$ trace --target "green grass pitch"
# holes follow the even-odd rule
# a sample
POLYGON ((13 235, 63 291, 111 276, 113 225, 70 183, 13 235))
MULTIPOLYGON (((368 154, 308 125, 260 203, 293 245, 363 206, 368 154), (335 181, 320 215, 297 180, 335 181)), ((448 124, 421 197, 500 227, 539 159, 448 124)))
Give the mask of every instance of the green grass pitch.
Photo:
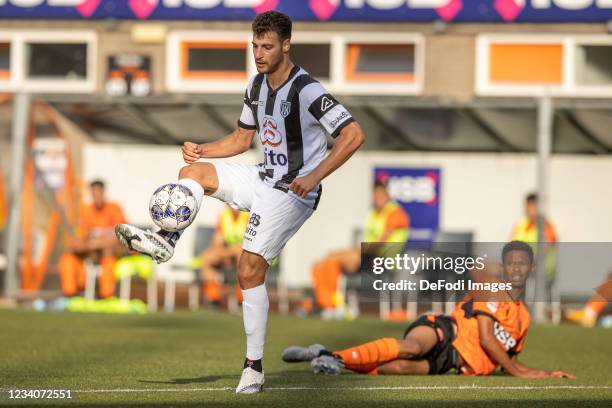
POLYGON ((260 395, 235 395, 233 390, 238 381, 244 354, 244 337, 241 317, 215 312, 179 313, 148 315, 108 315, 37 312, 22 310, 0 310, 0 405, 20 406, 114 406, 121 407, 144 406, 206 407, 245 406, 288 407, 329 407, 498 406, 612 406, 612 329, 587 329, 565 325, 531 327, 521 359, 527 364, 548 369, 562 369, 575 373, 579 379, 522 380, 498 374, 485 378, 463 377, 450 374, 439 376, 370 376, 347 373, 340 376, 314 376, 307 364, 285 364, 280 359, 281 350, 288 345, 321 342, 332 350, 385 336, 400 336, 405 325, 366 318, 351 322, 272 316, 269 323, 265 360, 266 388, 260 395), (30 389, 70 389, 74 391, 72 400, 59 401, 9 400, 7 388, 30 389))

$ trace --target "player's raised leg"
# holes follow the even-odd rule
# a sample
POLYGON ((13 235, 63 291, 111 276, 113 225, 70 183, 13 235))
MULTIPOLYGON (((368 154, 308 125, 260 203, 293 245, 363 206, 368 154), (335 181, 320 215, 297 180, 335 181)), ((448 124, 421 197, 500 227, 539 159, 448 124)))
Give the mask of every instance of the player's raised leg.
POLYGON ((218 179, 215 167, 209 163, 193 163, 182 168, 179 173, 179 180, 174 183, 162 185, 154 192, 150 202, 150 213, 155 224, 161 228, 156 232, 141 229, 133 225, 127 224, 120 224, 115 227, 115 232, 121 243, 130 249, 150 256, 158 263, 166 262, 172 257, 175 245, 185 229, 191 224, 200 208, 205 194, 213 195, 218 187, 218 179))

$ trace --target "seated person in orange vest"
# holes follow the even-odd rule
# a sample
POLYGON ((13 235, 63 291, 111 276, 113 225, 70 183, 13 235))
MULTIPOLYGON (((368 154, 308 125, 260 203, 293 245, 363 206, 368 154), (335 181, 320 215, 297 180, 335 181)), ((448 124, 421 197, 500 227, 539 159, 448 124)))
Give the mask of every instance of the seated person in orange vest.
MULTIPOLYGON (((525 206, 525 216, 515 226, 512 235, 512 240, 520 241, 529 243, 532 247, 534 251, 537 251, 538 235, 538 198, 535 193, 531 193, 526 197, 525 206)), ((554 280, 555 272, 555 252, 553 248, 547 251, 546 263, 546 272, 547 280, 549 284, 554 280)), ((554 244, 557 240, 557 235, 554 227, 549 220, 544 220, 545 224, 544 238, 546 243, 554 244)))
POLYGON ((203 293, 207 300, 214 304, 220 302, 221 296, 221 273, 219 269, 237 265, 238 260, 242 250, 242 245, 243 237, 248 223, 249 213, 233 209, 227 205, 219 216, 216 228, 210 244, 202 253, 202 273, 204 281, 203 288, 203 293))
POLYGON ((91 204, 81 205, 80 222, 75 236, 69 238, 64 253, 60 256, 59 267, 63 295, 68 296, 74 296, 78 291, 83 289, 85 284, 85 271, 83 262, 84 258, 90 258, 101 265, 101 274, 98 280, 99 295, 102 299, 113 296, 115 288, 114 265, 118 255, 122 254, 123 250, 113 233, 115 225, 126 222, 122 209, 118 204, 105 200, 105 184, 101 181, 97 180, 90 183, 90 189, 92 200, 91 204))
POLYGON ((605 282, 595 290, 595 294, 590 298, 582 309, 574 310, 570 310, 566 312, 566 318, 575 323, 587 327, 594 327, 596 324, 599 316, 612 299, 612 271, 605 282))
POLYGON ((308 347, 291 346, 283 351, 282 357, 285 362, 309 361, 315 373, 340 374, 344 368, 358 373, 401 375, 443 374, 452 369, 462 375, 491 375, 499 365, 509 375, 525 378, 543 378, 554 377, 576 378, 571 374, 561 371, 550 371, 529 367, 519 362, 516 356, 522 351, 530 321, 529 312, 521 300, 527 277, 534 267, 532 248, 524 242, 514 241, 505 245, 502 251, 503 275, 501 279, 474 276, 474 280, 482 282, 512 284, 511 290, 471 292, 457 305, 450 316, 438 314, 427 314, 420 317, 407 328, 402 339, 384 338, 335 352, 327 351, 323 345, 315 344, 308 347))
MULTIPOLYGON (((403 243, 407 242, 410 221, 407 212, 396 202, 391 199, 386 184, 381 181, 376 181, 373 188, 373 207, 366 220, 363 238, 363 242, 394 242, 403 243)), ((315 264, 312 274, 314 294, 317 305, 322 309, 333 309, 339 306, 339 301, 336 297, 338 281, 342 272, 347 273, 355 273, 359 271, 361 260, 361 247, 357 246, 353 248, 331 252, 327 257, 315 264)))

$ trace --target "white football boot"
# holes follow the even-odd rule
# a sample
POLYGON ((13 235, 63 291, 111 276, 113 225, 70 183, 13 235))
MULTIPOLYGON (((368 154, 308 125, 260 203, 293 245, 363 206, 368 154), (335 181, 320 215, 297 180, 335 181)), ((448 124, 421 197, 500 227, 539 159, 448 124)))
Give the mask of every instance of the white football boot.
POLYGON ((261 373, 255 370, 250 367, 247 367, 243 370, 240 381, 236 389, 236 394, 253 394, 261 392, 263 390, 264 380, 264 372, 261 373))
POLYGON ((131 250, 136 251, 149 256, 158 264, 168 261, 173 255, 174 251, 174 247, 165 239, 160 234, 147 230, 146 231, 129 224, 118 224, 115 228, 115 234, 122 244, 131 250))

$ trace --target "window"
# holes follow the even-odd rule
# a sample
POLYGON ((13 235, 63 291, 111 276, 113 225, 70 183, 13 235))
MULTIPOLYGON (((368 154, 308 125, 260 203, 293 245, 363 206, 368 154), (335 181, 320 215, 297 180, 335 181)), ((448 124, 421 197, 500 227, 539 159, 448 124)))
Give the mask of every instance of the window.
POLYGON ((310 75, 319 80, 328 81, 330 78, 330 56, 331 44, 309 44, 291 43, 291 60, 299 66, 305 69, 310 75))
POLYGON ((490 45, 489 72, 489 79, 491 83, 526 84, 561 84, 563 80, 563 44, 528 44, 494 43, 490 45))
POLYGON ((183 42, 182 47, 182 76, 187 79, 192 78, 209 79, 220 78, 243 79, 247 79, 246 64, 246 43, 242 42, 221 42, 217 43, 207 42, 183 42))
POLYGON ((401 82, 414 82, 415 78, 415 44, 348 44, 347 51, 346 80, 351 81, 355 81, 376 82, 380 81, 401 82))
POLYGON ((87 44, 83 43, 62 43, 32 42, 27 44, 27 76, 34 79, 39 78, 85 79, 87 76, 87 44))
POLYGON ((8 79, 10 76, 10 43, 0 43, 0 79, 8 79))
POLYGON ((580 45, 576 47, 576 59, 575 80, 578 85, 612 85, 612 44, 590 45, 580 45))
POLYGON ((573 56, 572 37, 555 34, 482 34, 477 37, 476 46, 476 94, 507 97, 539 96, 543 95, 560 96, 573 96, 575 91, 573 83, 573 56))

